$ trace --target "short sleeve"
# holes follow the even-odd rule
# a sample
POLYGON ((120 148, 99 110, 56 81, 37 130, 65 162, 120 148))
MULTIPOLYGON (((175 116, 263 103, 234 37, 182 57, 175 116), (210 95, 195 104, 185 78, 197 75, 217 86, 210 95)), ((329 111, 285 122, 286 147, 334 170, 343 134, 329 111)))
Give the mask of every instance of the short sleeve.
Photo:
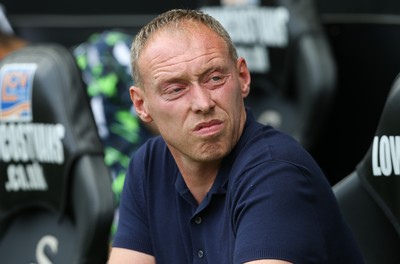
POLYGON ((232 215, 234 232, 236 236, 234 263, 241 263, 258 259, 279 259, 299 263, 321 263, 324 256, 324 243, 319 221, 315 211, 315 195, 306 174, 298 167, 284 161, 269 161, 257 165, 240 176, 235 184, 236 189, 232 197, 232 215))
POLYGON ((121 197, 121 201, 119 211, 118 229, 113 242, 113 247, 118 247, 130 249, 153 255, 153 251, 151 241, 146 210, 145 175, 146 175, 143 158, 145 156, 142 147, 134 156, 130 163, 127 173, 121 197))

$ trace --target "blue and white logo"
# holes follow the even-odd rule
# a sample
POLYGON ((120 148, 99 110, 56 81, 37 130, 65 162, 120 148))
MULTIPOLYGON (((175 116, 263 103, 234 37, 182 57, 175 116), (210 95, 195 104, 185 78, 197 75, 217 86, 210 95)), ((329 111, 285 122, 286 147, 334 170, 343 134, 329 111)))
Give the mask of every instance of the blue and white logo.
POLYGON ((34 75, 37 67, 37 65, 33 63, 14 63, 3 65, 0 71, 1 96, 0 97, 0 122, 14 122, 18 121, 27 122, 32 121, 32 91, 34 75))

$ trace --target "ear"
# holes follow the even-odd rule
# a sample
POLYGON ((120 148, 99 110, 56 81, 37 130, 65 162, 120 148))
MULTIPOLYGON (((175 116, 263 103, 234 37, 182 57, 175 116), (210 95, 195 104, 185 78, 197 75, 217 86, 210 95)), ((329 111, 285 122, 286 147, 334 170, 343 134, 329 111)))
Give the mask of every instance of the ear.
POLYGON ((243 98, 246 98, 248 95, 250 91, 251 76, 246 62, 244 58, 240 57, 237 61, 237 68, 241 85, 241 89, 243 98))
POLYGON ((148 123, 152 122, 153 120, 148 111, 146 108, 144 91, 140 88, 135 86, 131 86, 129 90, 130 94, 130 97, 137 114, 142 121, 148 123))

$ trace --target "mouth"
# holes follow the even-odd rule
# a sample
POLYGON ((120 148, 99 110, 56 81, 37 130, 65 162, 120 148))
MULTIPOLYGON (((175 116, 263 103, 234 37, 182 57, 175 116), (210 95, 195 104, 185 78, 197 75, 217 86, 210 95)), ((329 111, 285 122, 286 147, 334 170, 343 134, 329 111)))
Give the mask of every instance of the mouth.
POLYGON ((219 120, 212 120, 208 122, 202 122, 197 125, 196 126, 194 130, 197 133, 205 136, 206 135, 211 135, 219 133, 222 130, 223 126, 223 122, 219 120))

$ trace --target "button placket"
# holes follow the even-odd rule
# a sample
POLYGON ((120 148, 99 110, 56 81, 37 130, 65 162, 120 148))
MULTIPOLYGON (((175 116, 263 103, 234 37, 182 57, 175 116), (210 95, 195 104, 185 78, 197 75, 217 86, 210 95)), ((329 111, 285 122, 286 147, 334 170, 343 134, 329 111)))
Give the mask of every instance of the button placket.
POLYGON ((202 259, 204 256, 204 251, 202 250, 198 250, 197 254, 198 258, 202 259))
POLYGON ((194 216, 191 220, 191 224, 192 230, 191 229, 192 235, 193 247, 194 253, 193 251, 194 257, 195 259, 193 263, 199 264, 202 263, 207 263, 204 246, 204 240, 203 242, 201 233, 204 227, 204 225, 203 227, 204 221, 203 217, 199 214, 194 216))
POLYGON ((194 222, 198 225, 202 223, 202 219, 201 216, 197 216, 196 218, 195 216, 194 222))

